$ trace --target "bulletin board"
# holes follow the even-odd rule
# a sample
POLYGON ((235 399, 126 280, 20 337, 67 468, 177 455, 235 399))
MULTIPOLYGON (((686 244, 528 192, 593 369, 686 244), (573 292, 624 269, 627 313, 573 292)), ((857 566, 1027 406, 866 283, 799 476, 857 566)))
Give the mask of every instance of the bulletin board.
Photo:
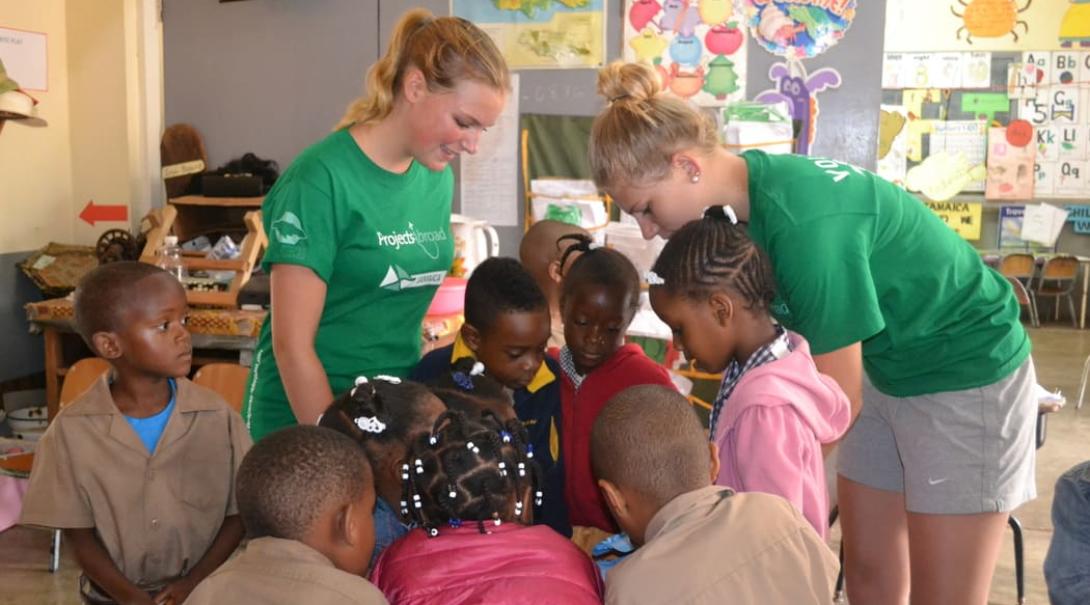
POLYGON ((1090 197, 1090 110, 1090 50, 1063 49, 1059 50, 997 51, 892 52, 884 53, 878 170, 883 176, 933 200, 947 199, 960 193, 982 192, 988 200, 1075 199, 1090 197))

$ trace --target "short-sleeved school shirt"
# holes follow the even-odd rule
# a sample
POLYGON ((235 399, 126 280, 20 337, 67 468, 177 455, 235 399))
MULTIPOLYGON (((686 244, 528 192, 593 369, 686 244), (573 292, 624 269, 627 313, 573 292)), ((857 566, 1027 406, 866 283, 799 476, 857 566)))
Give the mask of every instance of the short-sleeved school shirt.
POLYGON ((748 151, 742 154, 749 171, 750 236, 770 256, 779 293, 771 308, 778 321, 809 339, 814 354, 824 354, 861 340, 864 366, 870 380, 884 394, 901 397, 972 388, 994 383, 1014 371, 1030 353, 1030 341, 1020 322, 1020 308, 1006 279, 984 264, 975 250, 914 196, 868 171, 829 159, 748 151))
MULTIPOLYGON (((450 220, 453 179, 450 167, 436 173, 414 161, 404 174, 391 173, 371 162, 346 130, 339 130, 304 151, 279 180, 263 202, 263 221, 270 242, 262 263, 266 270, 279 263, 308 267, 327 284, 326 300, 313 344, 335 394, 350 388, 357 376, 382 374, 405 377, 420 357, 421 323, 436 291, 451 266, 453 254, 450 220)), ((297 423, 285 393, 272 350, 271 319, 261 328, 242 414, 255 439, 277 429, 297 423)))
POLYGON ((106 376, 86 393, 57 415, 38 444, 20 523, 53 528, 92 528, 119 571, 131 582, 148 591, 187 572, 206 554, 226 517, 237 514, 234 485, 238 467, 252 442, 240 417, 217 394, 182 378, 177 380, 176 404, 154 453, 149 451, 114 403, 106 376))

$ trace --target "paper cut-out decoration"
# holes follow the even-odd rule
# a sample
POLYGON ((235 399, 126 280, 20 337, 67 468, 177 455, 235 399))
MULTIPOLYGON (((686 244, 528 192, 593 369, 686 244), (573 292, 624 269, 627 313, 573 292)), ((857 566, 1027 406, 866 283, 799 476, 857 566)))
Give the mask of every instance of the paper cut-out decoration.
POLYGON ((1036 145, 1028 144, 1020 147, 1012 145, 1007 141, 1006 128, 999 127, 989 129, 987 164, 987 176, 985 194, 986 199, 1032 199, 1034 192, 1034 181, 1036 145))
POLYGON ((811 0, 748 0, 746 9, 751 35, 763 48, 780 56, 797 59, 814 57, 837 43, 845 34, 855 16, 857 0, 842 0, 835 2, 815 2, 811 0))
POLYGON ((888 110, 884 107, 880 112, 879 131, 878 159, 880 160, 886 157, 890 151, 893 144, 894 139, 900 135, 904 130, 907 118, 902 112, 894 110, 888 110))
POLYGON ((994 121, 997 113, 1007 113, 1010 108, 1009 98, 1004 93, 963 93, 961 97, 961 111, 972 115, 979 119, 994 121))
POLYGON ((984 179, 987 173, 983 165, 972 166, 964 154, 941 151, 929 156, 921 163, 908 170, 905 181, 906 188, 911 191, 923 193, 929 200, 942 201, 948 200, 958 194, 972 181, 984 179))
POLYGON ((1062 47, 1069 48, 1076 44, 1082 47, 1090 47, 1090 4, 1083 0, 1071 0, 1071 4, 1068 8, 1060 24, 1059 39, 1062 47))
POLYGON ((735 5, 742 0, 626 0, 624 4, 627 17, 624 24, 624 60, 638 61, 655 66, 665 89, 675 95, 705 106, 720 106, 744 98, 746 56, 745 31, 738 26, 735 5))
POLYGON ((764 91, 755 96, 756 102, 774 104, 782 101, 787 103, 790 110, 792 119, 800 124, 796 140, 795 153, 807 155, 816 135, 816 126, 819 113, 817 94, 831 88, 838 88, 842 82, 841 74, 833 68, 824 67, 808 75, 800 63, 793 63, 790 67, 787 63, 777 62, 772 65, 769 71, 769 78, 777 84, 777 89, 764 91))
POLYGON ((1033 0, 1026 0, 1025 5, 1019 7, 1016 0, 956 0, 963 12, 959 14, 957 5, 949 7, 954 16, 963 20, 963 26, 958 28, 956 35, 959 41, 964 34, 966 43, 972 44, 973 37, 988 38, 997 38, 1010 34, 1016 43, 1019 39, 1017 31, 1018 26, 1022 26, 1024 34, 1028 32, 1029 25, 1017 16, 1028 9, 1033 0))
POLYGON ((1030 123, 1024 120, 1013 120, 1008 125, 1006 129, 1006 139, 1009 144, 1016 147, 1024 147, 1034 140, 1034 129, 1030 123))

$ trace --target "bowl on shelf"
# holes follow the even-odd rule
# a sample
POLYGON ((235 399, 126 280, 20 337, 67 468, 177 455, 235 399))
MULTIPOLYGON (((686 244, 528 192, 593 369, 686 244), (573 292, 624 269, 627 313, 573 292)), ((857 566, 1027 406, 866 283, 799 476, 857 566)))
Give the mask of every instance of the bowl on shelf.
POLYGON ((35 406, 13 410, 8 413, 8 423, 14 433, 21 433, 37 431, 44 431, 48 425, 48 409, 44 406, 35 406))

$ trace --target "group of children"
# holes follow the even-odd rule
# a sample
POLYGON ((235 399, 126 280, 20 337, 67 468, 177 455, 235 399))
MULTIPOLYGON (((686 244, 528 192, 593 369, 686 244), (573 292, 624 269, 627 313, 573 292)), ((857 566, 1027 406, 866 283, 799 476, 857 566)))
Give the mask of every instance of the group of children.
POLYGON ((149 265, 124 262, 101 266, 82 280, 75 299, 77 328, 96 354, 112 362, 113 372, 58 415, 39 444, 22 522, 64 529, 83 571, 80 590, 85 603, 259 602, 358 603, 661 603, 692 602, 829 603, 837 562, 823 542, 828 514, 822 451, 848 429, 849 403, 834 381, 816 371, 804 340, 773 323, 768 310, 775 288, 768 260, 722 207, 675 233, 646 277, 653 309, 673 329, 675 344, 704 370, 725 373, 708 433, 665 369, 624 338, 639 305, 642 278, 624 254, 599 245, 580 228, 544 220, 527 233, 518 259, 490 258, 475 269, 466 288, 465 322, 453 345, 427 353, 409 377, 362 376, 311 425, 283 429, 252 445, 240 417, 215 394, 186 381, 192 361, 183 289, 169 275, 149 265), (600 567, 585 553, 604 538, 625 532, 635 551, 600 567), (228 562, 245 533, 246 547, 228 562))

